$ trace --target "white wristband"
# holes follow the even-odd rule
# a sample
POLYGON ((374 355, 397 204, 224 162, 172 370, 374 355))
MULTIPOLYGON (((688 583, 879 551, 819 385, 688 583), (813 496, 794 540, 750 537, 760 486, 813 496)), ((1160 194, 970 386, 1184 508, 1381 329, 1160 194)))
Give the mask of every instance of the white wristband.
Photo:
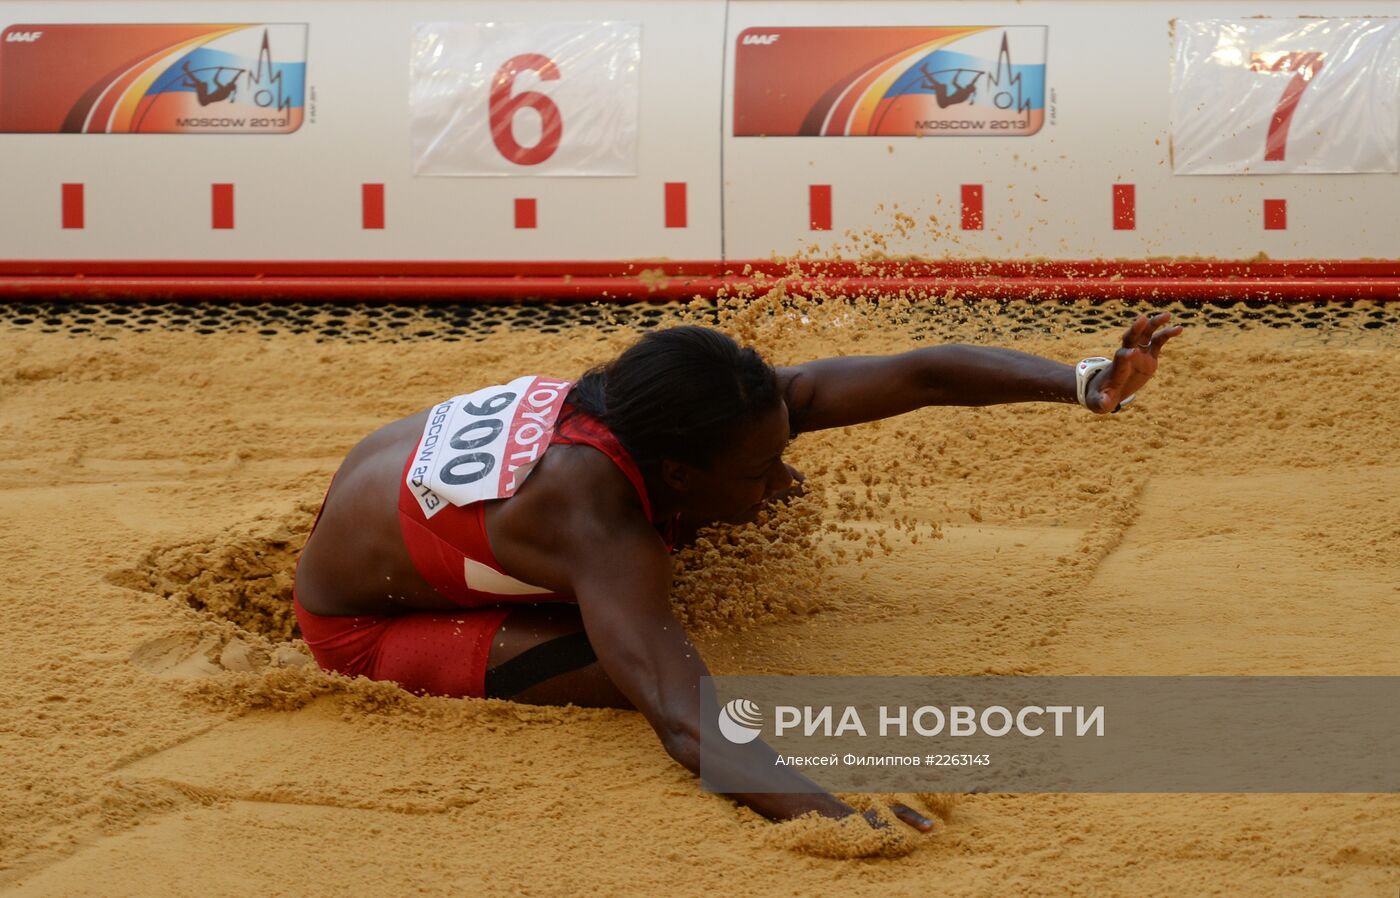
MULTIPOLYGON (((1080 361, 1076 367, 1076 392, 1078 403, 1088 409, 1086 392, 1090 381, 1095 373, 1112 366, 1112 360, 1104 357, 1090 357, 1080 361)), ((1112 411, 1116 413, 1135 399, 1135 394, 1120 401, 1112 411)))

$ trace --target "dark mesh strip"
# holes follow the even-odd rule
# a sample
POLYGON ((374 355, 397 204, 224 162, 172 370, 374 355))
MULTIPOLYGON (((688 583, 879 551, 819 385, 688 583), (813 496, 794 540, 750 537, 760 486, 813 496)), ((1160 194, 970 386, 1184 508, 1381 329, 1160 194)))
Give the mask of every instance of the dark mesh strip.
POLYGON ((598 660, 585 632, 579 631, 538 644, 489 670, 485 674, 485 695, 489 698, 510 698, 541 682, 556 676, 586 667, 598 660))
MULTIPOLYGON (((127 302, 117 303, 47 301, 43 302, 0 302, 0 333, 26 331, 116 338, 124 331, 154 331, 203 333, 309 334, 322 341, 379 343, 428 340, 484 342, 503 329, 560 335, 579 325, 604 329, 646 329, 663 323, 680 305, 637 303, 602 306, 585 303, 305 303, 127 302)), ((1103 301, 978 300, 957 311, 932 299, 903 310, 904 328, 916 340, 960 339, 1095 331, 1126 327, 1137 311, 1171 311, 1177 324, 1235 329, 1296 328, 1327 338, 1344 338, 1350 333, 1394 329, 1400 322, 1400 304, 1364 300, 1281 302, 1238 300, 1125 304, 1103 301)))

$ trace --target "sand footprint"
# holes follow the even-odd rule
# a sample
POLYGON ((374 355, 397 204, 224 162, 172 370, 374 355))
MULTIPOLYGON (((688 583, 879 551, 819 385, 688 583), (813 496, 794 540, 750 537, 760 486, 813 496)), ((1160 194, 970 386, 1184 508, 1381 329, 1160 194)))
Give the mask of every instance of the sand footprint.
POLYGON ((189 631, 184 631, 155 638, 142 643, 132 651, 129 662, 161 679, 189 680, 213 676, 226 672, 256 672, 271 668, 296 668, 313 662, 307 654, 290 645, 266 647, 253 644, 241 638, 189 631))

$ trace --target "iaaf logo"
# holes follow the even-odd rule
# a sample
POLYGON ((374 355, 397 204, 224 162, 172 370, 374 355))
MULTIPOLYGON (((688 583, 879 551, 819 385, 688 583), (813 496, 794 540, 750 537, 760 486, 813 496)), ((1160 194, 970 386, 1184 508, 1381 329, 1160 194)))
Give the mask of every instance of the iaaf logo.
POLYGON ((780 34, 745 34, 740 42, 744 45, 771 45, 777 42, 779 38, 780 34))
POLYGON ((36 42, 42 35, 43 31, 33 31, 29 32, 19 31, 15 31, 7 34, 5 38, 6 42, 36 42))

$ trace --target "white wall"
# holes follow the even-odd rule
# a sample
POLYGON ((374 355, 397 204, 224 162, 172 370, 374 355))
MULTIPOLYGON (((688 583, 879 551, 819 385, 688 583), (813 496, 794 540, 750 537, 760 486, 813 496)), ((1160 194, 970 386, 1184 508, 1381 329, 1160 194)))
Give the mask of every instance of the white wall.
MULTIPOLYGON (((1386 174, 1232 176, 1228 177, 1173 176, 1169 156, 1170 19, 1400 13, 1400 3, 1385 2, 1350 11, 1344 3, 1096 0, 976 0, 949 2, 737 0, 730 5, 730 40, 749 27, 822 24, 901 25, 987 24, 1048 26, 1047 94, 1054 93, 1054 120, 1032 137, 765 139, 725 137, 725 251, 729 257, 752 257, 816 244, 825 250, 851 243, 844 231, 889 230, 891 202, 923 222, 932 213, 952 229, 922 228, 907 239, 890 238, 889 252, 937 256, 1076 259, 1167 256, 1347 258, 1400 256, 1400 230, 1390 225, 1400 204, 1400 175, 1386 174), (807 231, 807 186, 810 182, 833 184, 833 230, 824 234, 807 231), (960 187, 962 183, 985 183, 986 222, 982 232, 960 230, 960 187), (1136 184, 1137 228, 1130 231, 1112 229, 1111 184, 1136 184), (1264 231, 1261 207, 1265 198, 1288 199, 1288 229, 1264 231)), ((725 78, 728 98, 733 78, 732 53, 725 78)))
POLYGON ((121 22, 308 22, 308 84, 315 96, 314 118, 293 135, 0 135, 0 260, 125 259, 188 260, 566 260, 755 258, 815 245, 827 250, 850 246, 845 231, 888 230, 892 203, 924 223, 932 213, 942 222, 890 240, 887 251, 938 256, 1073 259, 1162 256, 1321 258, 1400 257, 1400 238, 1392 223, 1400 194, 1400 178, 1393 174, 1244 177, 1173 177, 1168 157, 1170 50, 1168 22, 1174 17, 1400 14, 1400 0, 1378 0, 1355 10, 1309 2, 1015 0, 513 0, 509 2, 371 2, 367 0, 289 0, 285 2, 92 2, 10 0, 0 6, 0 23, 121 22), (408 153, 408 39, 415 22, 454 19, 485 21, 625 20, 642 22, 641 130, 638 176, 619 178, 414 178, 408 153), (735 39, 748 27, 821 24, 1048 25, 1047 92, 1053 92, 1053 123, 1027 138, 733 138, 729 108, 735 39), (985 184, 987 224, 982 232, 959 230, 959 184, 985 184), (218 232, 210 228, 209 183, 236 183, 236 229, 218 232), (1137 230, 1112 230, 1110 190, 1115 181, 1137 184, 1137 230), (80 231, 60 228, 60 183, 86 184, 86 226, 80 231), (808 230, 808 184, 833 185, 834 231, 808 230), (386 184, 387 229, 361 229, 360 184, 386 184), (688 228, 663 228, 663 183, 688 183, 688 228), (537 197, 540 225, 532 231, 513 228, 513 199, 537 197), (1263 230, 1264 198, 1288 199, 1288 230, 1263 230))
POLYGON ((637 257, 716 258, 719 254, 719 55, 725 9, 722 0, 574 0, 452 3, 352 0, 314 2, 74 2, 49 0, 0 4, 0 28, 18 22, 309 22, 307 89, 315 91, 315 118, 290 135, 0 135, 0 259, 608 259, 637 257), (613 19, 642 22, 641 135, 635 178, 414 178, 408 138, 409 39, 414 23, 468 17, 489 21, 613 19), (82 231, 60 229, 59 184, 85 182, 87 221, 82 231), (236 228, 229 232, 210 229, 211 182, 236 183, 236 228), (663 184, 671 180, 688 182, 689 228, 663 228, 663 184), (387 227, 381 232, 361 229, 361 183, 385 183, 387 227), (535 230, 514 229, 514 198, 537 197, 539 224, 535 230))

